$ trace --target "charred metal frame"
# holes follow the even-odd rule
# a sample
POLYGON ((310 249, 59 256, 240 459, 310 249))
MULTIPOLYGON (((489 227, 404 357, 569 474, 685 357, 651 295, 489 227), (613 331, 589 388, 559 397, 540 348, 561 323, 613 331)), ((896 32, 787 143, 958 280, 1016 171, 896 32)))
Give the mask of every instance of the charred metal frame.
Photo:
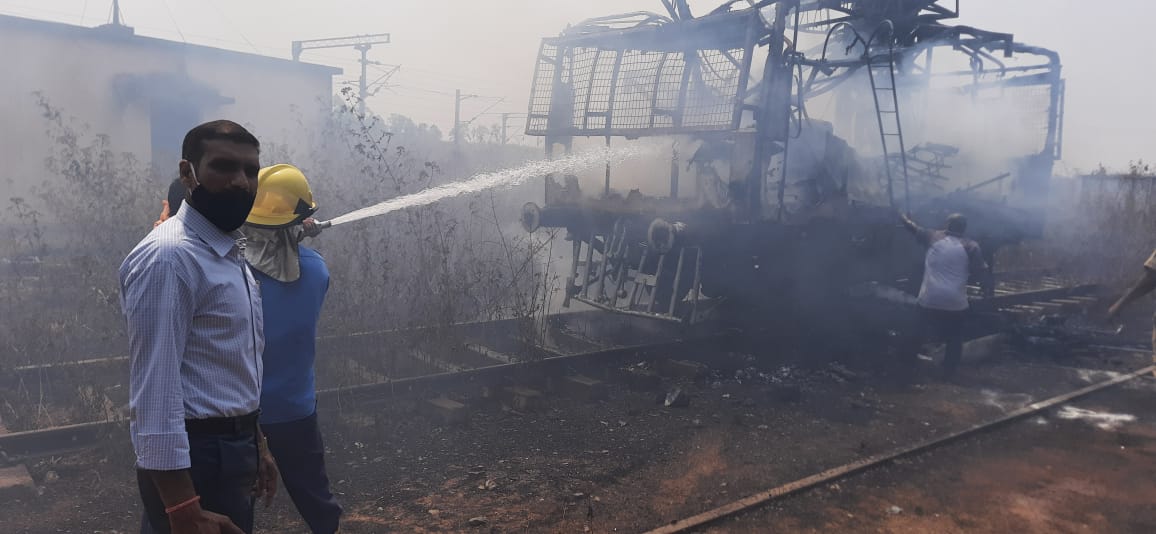
MULTIPOLYGON (((1062 155, 1064 85, 1057 53, 1015 42, 1013 35, 942 23, 959 15, 959 0, 797 0, 729 1, 704 16, 693 18, 684 0, 661 0, 668 14, 638 13, 590 19, 542 41, 532 86, 525 133, 545 137, 546 155, 551 158, 560 144, 568 154, 575 136, 612 138, 684 135, 737 148, 741 136, 754 134, 749 168, 730 176, 728 198, 734 209, 722 215, 679 203, 677 153, 673 154, 669 196, 646 203, 612 197, 609 164, 601 199, 552 201, 549 193, 554 177, 548 177, 546 207, 528 206, 533 215, 528 231, 541 226, 566 227, 576 249, 566 296, 604 310, 693 322, 695 314, 677 313, 675 299, 689 289, 686 305, 699 307, 701 266, 693 271, 694 286, 686 289, 682 270, 674 277, 671 300, 655 304, 662 283, 671 284, 668 264, 695 252, 685 250, 743 227, 765 226, 775 236, 793 235, 771 227, 799 225, 787 211, 788 163, 791 142, 802 134, 809 99, 834 91, 866 69, 874 102, 885 175, 886 204, 872 218, 891 209, 910 210, 913 203, 930 212, 951 208, 976 187, 939 198, 911 187, 912 164, 927 166, 904 142, 899 92, 932 86, 934 79, 962 78, 961 86, 975 94, 990 88, 1045 87, 1049 105, 1042 149, 1019 180, 1025 191, 1046 193, 1052 162, 1062 155), (971 68, 953 72, 933 72, 934 50, 947 48, 965 55, 971 68), (822 49, 805 52, 797 49, 802 34, 824 36, 822 49), (654 225, 678 236, 665 251, 654 241, 654 225), (1039 62, 1009 67, 1003 59, 1014 55, 1040 57, 1039 62), (765 55, 760 78, 750 79, 755 53, 765 55), (695 232, 678 231, 668 221, 695 221, 695 232), (645 103, 629 92, 635 87, 645 87, 645 103), (753 132, 742 129, 745 117, 753 118, 753 132), (902 179, 902 199, 898 194, 894 181, 902 179), (634 297, 650 291, 649 302, 634 297)), ((1032 233, 1023 231, 991 241, 993 249, 1032 233)), ((698 248, 696 264, 723 261, 698 248)), ((773 250, 751 251, 746 257, 773 256, 773 250)), ((1000 213, 1003 222, 1024 213, 1000 213)), ((759 241, 759 229, 743 239, 759 241)))

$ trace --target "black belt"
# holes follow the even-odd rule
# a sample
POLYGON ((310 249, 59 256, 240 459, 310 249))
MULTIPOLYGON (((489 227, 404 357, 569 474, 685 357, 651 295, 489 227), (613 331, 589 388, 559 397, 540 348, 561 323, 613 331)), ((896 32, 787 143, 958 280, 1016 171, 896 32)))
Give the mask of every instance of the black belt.
POLYGON ((207 435, 238 435, 255 434, 258 422, 259 410, 249 414, 240 416, 194 419, 185 419, 186 432, 190 434, 207 435))

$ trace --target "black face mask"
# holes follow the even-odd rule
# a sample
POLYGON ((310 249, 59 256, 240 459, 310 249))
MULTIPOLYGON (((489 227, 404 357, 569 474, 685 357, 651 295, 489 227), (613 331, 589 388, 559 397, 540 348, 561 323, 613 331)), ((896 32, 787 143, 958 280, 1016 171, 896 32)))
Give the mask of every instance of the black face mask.
MULTIPOLYGON (((191 192, 190 197, 191 203, 198 212, 222 231, 227 233, 237 230, 244 223, 250 212, 255 200, 255 195, 243 189, 228 189, 215 193, 209 192, 199 183, 191 192)), ((195 170, 192 177, 196 180, 195 170)))

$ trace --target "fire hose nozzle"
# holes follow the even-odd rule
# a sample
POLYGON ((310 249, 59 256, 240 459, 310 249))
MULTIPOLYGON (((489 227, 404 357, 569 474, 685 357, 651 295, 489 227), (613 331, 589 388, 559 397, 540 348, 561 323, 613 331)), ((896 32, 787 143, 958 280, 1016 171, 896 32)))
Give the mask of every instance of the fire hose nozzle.
POLYGON ((316 237, 321 234, 321 231, 332 226, 332 221, 315 221, 310 225, 303 226, 303 237, 316 237))

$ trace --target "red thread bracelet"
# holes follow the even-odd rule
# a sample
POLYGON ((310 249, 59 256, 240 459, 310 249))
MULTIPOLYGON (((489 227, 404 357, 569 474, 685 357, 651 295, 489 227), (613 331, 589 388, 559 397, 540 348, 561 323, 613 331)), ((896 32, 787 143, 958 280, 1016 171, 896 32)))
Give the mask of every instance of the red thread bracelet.
POLYGON ((170 507, 165 508, 165 513, 168 514, 184 508, 199 501, 202 498, 198 495, 196 495, 191 498, 185 501, 170 507))

